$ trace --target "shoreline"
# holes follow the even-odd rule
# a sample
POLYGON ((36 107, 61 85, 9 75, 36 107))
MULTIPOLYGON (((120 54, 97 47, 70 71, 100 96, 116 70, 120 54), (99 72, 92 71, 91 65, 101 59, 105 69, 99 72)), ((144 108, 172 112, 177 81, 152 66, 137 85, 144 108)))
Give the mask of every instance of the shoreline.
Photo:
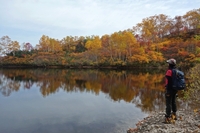
POLYGON ((163 123, 165 118, 165 116, 164 118, 165 113, 164 111, 160 112, 154 112, 147 117, 140 121, 136 124, 136 128, 129 128, 127 131, 127 133, 180 133, 178 132, 185 133, 200 133, 200 110, 194 110, 194 111, 182 109, 177 111, 177 120, 172 122, 171 124, 167 124, 163 123))
POLYGON ((18 64, 0 64, 0 68, 70 68, 74 69, 72 68, 85 69, 131 69, 135 68, 146 69, 152 68, 163 69, 162 65, 160 66, 155 66, 151 65, 149 66, 137 65, 139 66, 135 65, 123 65, 125 66, 119 65, 104 65, 106 66, 102 65, 61 65, 63 64, 56 65, 42 64, 38 65, 40 64, 20 64, 22 65, 18 64))

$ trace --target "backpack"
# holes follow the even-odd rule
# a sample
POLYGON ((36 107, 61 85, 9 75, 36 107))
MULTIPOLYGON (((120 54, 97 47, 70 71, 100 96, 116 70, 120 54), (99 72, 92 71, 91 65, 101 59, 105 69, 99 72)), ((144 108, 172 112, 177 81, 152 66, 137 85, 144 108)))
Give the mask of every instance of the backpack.
POLYGON ((176 90, 184 90, 186 86, 185 81, 184 74, 185 73, 177 69, 172 69, 172 88, 176 90))

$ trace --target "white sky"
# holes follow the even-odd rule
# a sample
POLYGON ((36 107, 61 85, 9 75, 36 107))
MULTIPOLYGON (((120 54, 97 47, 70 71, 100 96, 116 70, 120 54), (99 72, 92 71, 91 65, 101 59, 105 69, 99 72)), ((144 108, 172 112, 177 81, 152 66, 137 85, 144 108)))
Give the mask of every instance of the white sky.
POLYGON ((24 42, 30 42, 34 46, 39 43, 39 39, 40 39, 42 35, 46 35, 52 38, 61 39, 67 36, 86 36, 97 35, 101 36, 107 34, 111 34, 118 31, 123 30, 134 27, 138 23, 142 22, 142 19, 155 15, 163 14, 167 15, 172 18, 178 15, 183 15, 187 12, 191 10, 200 8, 200 0, 0 0, 0 38, 6 35, 10 37, 12 41, 18 41, 20 45, 24 42))

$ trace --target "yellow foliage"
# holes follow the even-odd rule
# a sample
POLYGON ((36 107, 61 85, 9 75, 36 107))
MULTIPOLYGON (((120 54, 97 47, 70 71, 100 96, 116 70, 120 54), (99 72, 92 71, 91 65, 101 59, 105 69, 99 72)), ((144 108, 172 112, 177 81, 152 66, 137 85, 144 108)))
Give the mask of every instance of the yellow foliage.
POLYGON ((131 57, 132 62, 133 61, 136 61, 140 63, 148 63, 149 62, 149 58, 148 60, 147 56, 141 55, 135 55, 131 57))
POLYGON ((99 37, 97 36, 95 36, 93 40, 88 40, 86 43, 86 48, 90 50, 97 50, 101 48, 102 47, 102 43, 99 37))

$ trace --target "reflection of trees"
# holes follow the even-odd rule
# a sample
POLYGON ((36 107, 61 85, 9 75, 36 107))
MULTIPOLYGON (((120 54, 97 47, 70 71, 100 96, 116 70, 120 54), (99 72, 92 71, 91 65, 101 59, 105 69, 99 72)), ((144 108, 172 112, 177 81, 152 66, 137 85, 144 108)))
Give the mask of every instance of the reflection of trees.
POLYGON ((163 96, 163 92, 154 90, 143 89, 142 88, 140 92, 139 90, 139 94, 138 96, 134 98, 132 102, 136 104, 136 106, 141 108, 142 110, 142 111, 146 112, 156 110, 161 110, 165 107, 165 103, 164 100, 165 100, 163 96))
POLYGON ((12 91, 18 91, 20 86, 20 82, 17 81, 13 79, 9 79, 5 77, 5 76, 0 74, 0 92, 5 96, 9 96, 10 95, 12 91))
POLYGON ((10 69, 8 70, 4 70, 0 71, 2 75, 0 79, 1 83, 1 91, 5 96, 4 92, 8 95, 13 91, 18 90, 21 84, 25 89, 30 89, 33 84, 36 84, 40 89, 41 94, 45 97, 62 89, 67 92, 78 92, 76 91, 85 92, 89 92, 93 93, 97 95, 101 92, 105 93, 110 99, 114 101, 118 101, 123 100, 127 102, 131 102, 135 104, 139 107, 144 111, 149 111, 160 108, 163 109, 164 98, 163 97, 163 74, 151 74, 146 72, 142 73, 137 72, 133 71, 126 71, 124 70, 120 71, 110 70, 112 71, 94 70, 86 70, 52 69, 46 69, 48 70, 40 69, 23 69, 25 70, 18 69, 16 70, 10 69))
POLYGON ((102 84, 102 91, 109 93, 109 97, 110 96, 112 100, 117 101, 123 100, 127 102, 132 102, 134 103, 144 111, 149 111, 157 109, 163 109, 164 105, 163 88, 163 75, 161 74, 153 74, 145 73, 135 74, 137 75, 124 71, 120 72, 122 73, 117 72, 117 73, 114 72, 107 75, 102 84))

